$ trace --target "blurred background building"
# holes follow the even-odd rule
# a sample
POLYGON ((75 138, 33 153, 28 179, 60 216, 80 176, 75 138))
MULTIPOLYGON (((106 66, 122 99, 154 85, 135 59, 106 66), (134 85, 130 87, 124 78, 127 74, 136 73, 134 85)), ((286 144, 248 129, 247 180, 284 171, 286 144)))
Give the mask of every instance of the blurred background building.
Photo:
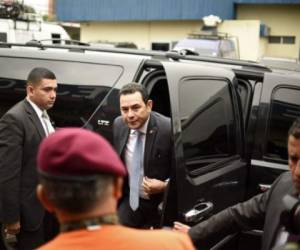
MULTIPOLYGON (((73 22, 80 23, 80 40, 84 42, 128 42, 136 44, 139 49, 148 49, 169 50, 173 48, 176 42, 186 37, 190 34, 199 32, 203 26, 202 18, 209 15, 219 16, 222 20, 218 30, 237 38, 241 59, 256 60, 264 56, 269 56, 293 58, 299 58, 300 44, 300 30, 298 26, 300 22, 300 0, 173 0, 58 0, 48 0, 48 10, 59 22, 73 22)), ((46 7, 47 4, 41 3, 47 0, 38 0, 40 8, 46 7)))

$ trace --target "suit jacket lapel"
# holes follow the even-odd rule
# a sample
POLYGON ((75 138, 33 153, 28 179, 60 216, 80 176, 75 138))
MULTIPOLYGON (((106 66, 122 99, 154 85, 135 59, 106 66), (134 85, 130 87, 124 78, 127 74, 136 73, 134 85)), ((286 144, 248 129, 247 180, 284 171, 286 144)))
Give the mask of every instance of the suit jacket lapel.
MULTIPOLYGON (((150 117, 150 119, 148 124, 147 131, 145 139, 144 158, 144 172, 147 173, 147 171, 149 168, 149 163, 153 152, 153 147, 157 133, 158 129, 156 123, 155 117, 154 117, 151 112, 150 117)), ((151 166, 150 167, 151 169, 151 166)))
POLYGON ((32 122, 36 128, 37 131, 41 138, 44 138, 46 135, 42 125, 39 118, 29 102, 25 99, 24 102, 24 106, 27 113, 29 117, 29 118, 32 122))
POLYGON ((120 127, 120 137, 118 138, 120 142, 118 145, 120 146, 117 149, 117 153, 121 156, 123 155, 125 147, 126 146, 130 131, 130 130, 127 125, 124 124, 124 126, 120 127))

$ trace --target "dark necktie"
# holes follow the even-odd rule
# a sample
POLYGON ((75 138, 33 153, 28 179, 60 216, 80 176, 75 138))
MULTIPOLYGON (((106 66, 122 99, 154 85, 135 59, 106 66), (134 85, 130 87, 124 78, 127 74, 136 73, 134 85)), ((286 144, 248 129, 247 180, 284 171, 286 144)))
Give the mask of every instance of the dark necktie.
POLYGON ((138 208, 139 204, 139 197, 140 179, 141 171, 143 156, 142 137, 142 133, 138 131, 135 131, 136 135, 136 141, 133 153, 131 170, 130 173, 129 179, 130 193, 129 202, 130 206, 134 211, 138 208))

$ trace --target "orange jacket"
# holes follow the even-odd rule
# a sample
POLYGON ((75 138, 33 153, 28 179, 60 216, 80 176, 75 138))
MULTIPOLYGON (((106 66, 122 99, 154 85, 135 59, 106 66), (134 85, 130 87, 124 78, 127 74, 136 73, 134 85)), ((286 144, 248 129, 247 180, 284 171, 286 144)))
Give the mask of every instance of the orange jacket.
POLYGON ((53 240, 38 249, 41 250, 87 250, 93 249, 102 250, 154 250, 193 250, 194 248, 188 236, 182 233, 175 232, 164 230, 139 230, 117 225, 104 225, 97 229, 93 230, 82 229, 74 231, 66 232, 60 234, 53 240))

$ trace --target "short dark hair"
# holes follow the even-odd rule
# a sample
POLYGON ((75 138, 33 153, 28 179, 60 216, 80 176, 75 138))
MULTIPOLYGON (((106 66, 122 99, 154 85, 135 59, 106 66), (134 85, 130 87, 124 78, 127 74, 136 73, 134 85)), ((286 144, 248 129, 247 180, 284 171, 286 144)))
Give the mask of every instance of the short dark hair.
POLYGON ((128 84, 127 84, 122 87, 119 93, 119 96, 124 95, 130 94, 134 94, 136 92, 140 92, 143 100, 146 104, 149 99, 149 95, 147 90, 143 85, 133 82, 128 84))
POLYGON ((48 79, 55 80, 56 78, 55 74, 53 72, 46 68, 41 67, 37 67, 33 69, 32 69, 28 76, 27 80, 27 84, 36 85, 38 85, 42 80, 43 79, 48 79))
POLYGON ((111 175, 105 174, 98 175, 91 180, 84 181, 72 180, 66 180, 56 179, 40 175, 40 181, 45 191, 45 193, 48 199, 57 209, 70 213, 75 214, 87 212, 94 208, 98 204, 105 201, 108 194, 108 188, 114 181, 116 177, 111 175))
POLYGON ((297 139, 300 139, 300 118, 297 118, 293 123, 288 132, 288 136, 293 136, 297 139))

